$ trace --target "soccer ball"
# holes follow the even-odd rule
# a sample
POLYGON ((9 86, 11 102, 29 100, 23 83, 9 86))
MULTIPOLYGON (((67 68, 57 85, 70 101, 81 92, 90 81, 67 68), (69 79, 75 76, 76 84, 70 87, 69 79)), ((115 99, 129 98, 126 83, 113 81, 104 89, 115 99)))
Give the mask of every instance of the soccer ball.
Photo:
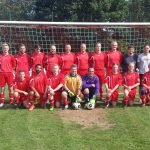
POLYGON ((77 110, 81 108, 81 104, 79 103, 72 103, 72 105, 73 109, 77 110))
POLYGON ((91 110, 95 108, 95 104, 93 103, 88 102, 86 105, 87 109, 91 110))

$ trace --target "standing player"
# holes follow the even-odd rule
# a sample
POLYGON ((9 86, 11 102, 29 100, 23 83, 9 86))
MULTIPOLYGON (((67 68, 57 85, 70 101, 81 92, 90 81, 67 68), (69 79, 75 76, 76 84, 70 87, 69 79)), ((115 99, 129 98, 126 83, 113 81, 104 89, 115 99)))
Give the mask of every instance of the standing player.
POLYGON ((6 82, 8 84, 9 90, 9 96, 10 100, 9 103, 12 104, 13 104, 13 90, 14 78, 13 73, 16 66, 16 62, 14 56, 10 54, 9 53, 9 47, 7 43, 3 43, 2 46, 3 54, 1 55, 0 62, 0 78, 1 76, 0 83, 0 107, 3 107, 4 105, 4 94, 6 82))
POLYGON ((62 54, 61 53, 60 63, 61 67, 60 65, 61 69, 61 73, 63 73, 65 75, 69 73, 70 69, 70 68, 75 62, 75 54, 71 52, 71 45, 70 44, 66 44, 65 46, 65 50, 66 52, 62 54))
POLYGON ((106 101, 106 107, 109 107, 110 106, 110 102, 112 102, 112 106, 116 106, 118 99, 118 89, 121 84, 122 86, 122 75, 119 73, 118 72, 119 67, 118 64, 113 64, 112 67, 112 74, 107 76, 106 75, 105 84, 107 92, 106 101))
POLYGON ((87 103, 90 102, 90 103, 95 105, 96 97, 99 91, 100 84, 99 81, 98 76, 94 74, 94 68, 92 67, 90 67, 88 71, 88 74, 83 75, 82 80, 82 88, 84 96, 84 101, 86 104, 85 103, 85 107, 87 103))
POLYGON ((56 64, 54 65, 53 66, 52 74, 49 77, 48 75, 48 80, 50 84, 49 92, 48 94, 48 98, 50 102, 50 110, 53 110, 54 108, 54 103, 57 108, 60 107, 60 103, 62 99, 61 97, 62 89, 62 88, 64 84, 64 75, 60 73, 60 70, 58 65, 56 64))
POLYGON ((89 55, 87 51, 86 53, 86 45, 87 44, 83 43, 80 45, 80 49, 81 51, 76 54, 76 63, 78 67, 78 73, 81 77, 88 72, 89 64, 89 55))
POLYGON ((29 109, 31 111, 35 108, 34 104, 34 100, 37 101, 38 101, 38 102, 41 107, 45 107, 46 103, 47 89, 47 77, 42 70, 42 68, 41 64, 37 64, 35 67, 36 72, 34 76, 31 79, 29 85, 30 89, 29 98, 31 105, 29 109))
POLYGON ((26 77, 29 77, 30 63, 30 58, 28 54, 26 54, 26 48, 24 44, 20 44, 19 49, 19 55, 18 53, 15 57, 16 61, 16 77, 20 76, 19 75, 19 70, 24 70, 26 77))
POLYGON ((65 78, 64 89, 65 89, 62 93, 62 99, 65 106, 65 109, 69 108, 68 107, 68 98, 70 99, 71 103, 76 103, 76 101, 80 101, 79 98, 80 94, 81 96, 81 91, 82 81, 80 77, 77 73, 77 65, 75 64, 73 64, 70 69, 70 73, 65 76, 65 78))
POLYGON ((125 106, 129 106, 133 105, 134 99, 135 99, 136 91, 136 87, 139 86, 140 82, 139 75, 138 73, 134 71, 135 67, 135 63, 133 62, 129 62, 128 67, 128 72, 124 73, 123 78, 124 94, 124 98, 123 102, 125 106))
POLYGON ((101 43, 97 43, 95 48, 95 52, 92 53, 90 59, 90 64, 92 64, 94 68, 95 72, 95 73, 98 77, 100 82, 101 87, 100 85, 100 100, 102 100, 104 91, 102 86, 104 83, 105 76, 104 69, 104 68, 106 64, 106 53, 102 52, 101 51, 101 43))
POLYGON ((142 87, 140 91, 140 96, 142 104, 142 106, 145 106, 150 100, 150 62, 148 66, 149 70, 149 71, 145 73, 144 74, 142 78, 141 84, 142 82, 142 87))
POLYGON ((17 77, 16 81, 14 85, 14 94, 15 102, 19 108, 22 104, 25 108, 29 108, 28 98, 29 84, 29 80, 30 79, 26 78, 25 73, 25 71, 21 70, 18 72, 18 79, 17 77))
MULTIPOLYGON (((148 65, 150 62, 150 55, 149 50, 150 52, 150 46, 149 45, 145 45, 144 48, 144 53, 140 54, 138 57, 138 64, 140 79, 140 81, 142 81, 142 77, 144 73, 148 72, 149 68, 148 70, 148 65)), ((141 87, 141 84, 140 85, 141 87)))
POLYGON ((113 65, 114 63, 118 64, 118 70, 120 73, 120 65, 122 62, 122 53, 121 52, 117 50, 118 44, 116 41, 112 41, 111 44, 111 50, 110 50, 106 53, 107 55, 107 61, 105 62, 107 62, 106 66, 107 70, 107 75, 111 74, 112 72, 113 65))
POLYGON ((50 50, 50 54, 47 54, 46 59, 45 57, 44 63, 47 74, 47 76, 51 75, 51 74, 53 71, 53 65, 55 64, 59 65, 60 63, 60 57, 57 53, 56 55, 56 46, 55 45, 51 45, 50 50))
POLYGON ((44 53, 42 52, 41 51, 41 47, 39 45, 35 45, 34 49, 34 53, 32 54, 31 55, 31 64, 32 74, 36 74, 35 66, 38 64, 40 64, 42 67, 43 68, 44 57, 44 53))
POLYGON ((124 55, 123 56, 122 68, 123 72, 124 73, 128 71, 128 65, 130 62, 134 62, 135 63, 135 67, 137 67, 137 62, 138 56, 139 55, 135 54, 134 53, 135 50, 133 45, 129 45, 128 48, 128 53, 124 55))

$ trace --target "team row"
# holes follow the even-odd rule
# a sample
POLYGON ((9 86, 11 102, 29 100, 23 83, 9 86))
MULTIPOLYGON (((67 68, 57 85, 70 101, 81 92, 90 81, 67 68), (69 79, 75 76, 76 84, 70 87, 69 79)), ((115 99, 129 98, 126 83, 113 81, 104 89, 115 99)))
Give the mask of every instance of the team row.
MULTIPOLYGON (((90 67, 87 74, 83 75, 82 78, 77 74, 77 65, 75 64, 72 65, 69 72, 65 77, 59 70, 59 65, 53 65, 52 73, 48 78, 44 73, 40 64, 35 65, 35 73, 30 79, 25 77, 25 72, 22 70, 19 71, 18 77, 15 82, 12 86, 14 90, 13 94, 11 95, 10 104, 14 104, 19 107, 22 105, 27 108, 31 111, 35 108, 35 102, 37 102, 41 107, 45 107, 48 99, 50 106, 49 110, 53 110, 54 107, 60 107, 61 102, 66 110, 70 101, 70 103, 72 108, 77 109, 81 108, 81 102, 85 102, 85 108, 94 109, 95 107, 96 98, 99 92, 99 90, 102 85, 100 84, 98 76, 94 74, 94 68, 90 67)), ((124 106, 130 106, 133 104, 136 94, 136 89, 140 84, 139 74, 134 71, 135 67, 134 61, 128 64, 128 70, 123 76, 119 73, 118 68, 119 70, 118 64, 113 64, 112 73, 105 78, 104 82, 106 89, 106 107, 109 107, 111 103, 113 107, 116 106, 118 99, 119 86, 124 85, 124 95, 123 102, 124 106)), ((148 103, 150 99, 149 95, 150 83, 150 63, 149 66, 149 71, 143 75, 141 82, 142 86, 140 90, 140 94, 141 102, 142 106, 144 106, 148 103)), ((1 102, 0 106, 3 107, 4 105, 4 96, 5 95, 1 94, 1 102)), ((1 76, 4 75, 12 75, 7 73, 4 74, 2 72, 1 76)))

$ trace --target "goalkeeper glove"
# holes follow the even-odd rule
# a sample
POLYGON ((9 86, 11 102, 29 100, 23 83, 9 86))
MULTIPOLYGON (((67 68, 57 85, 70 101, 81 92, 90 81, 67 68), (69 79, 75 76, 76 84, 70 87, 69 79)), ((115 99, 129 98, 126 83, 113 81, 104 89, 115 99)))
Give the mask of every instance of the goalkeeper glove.
POLYGON ((90 101, 89 101, 91 104, 95 104, 95 99, 90 99, 90 101))
POLYGON ((68 93, 70 97, 76 96, 75 95, 75 94, 69 90, 68 89, 68 93))
POLYGON ((79 103, 83 100, 77 95, 76 98, 76 102, 79 103))

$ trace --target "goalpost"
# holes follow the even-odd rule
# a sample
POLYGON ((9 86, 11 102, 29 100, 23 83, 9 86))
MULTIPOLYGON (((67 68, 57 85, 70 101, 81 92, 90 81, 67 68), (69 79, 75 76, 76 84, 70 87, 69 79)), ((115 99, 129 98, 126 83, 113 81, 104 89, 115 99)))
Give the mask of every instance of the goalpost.
POLYGON ((107 22, 107 23, 81 22, 38 22, 16 21, 0 21, 0 43, 6 42, 10 45, 11 53, 15 55, 18 51, 18 45, 22 43, 25 44, 29 53, 33 52, 34 45, 38 44, 41 45, 42 49, 45 53, 48 53, 51 44, 55 44, 57 48, 58 53, 64 52, 64 45, 67 43, 71 44, 73 53, 79 51, 80 43, 86 43, 88 51, 94 51, 95 43, 100 42, 102 43, 102 50, 105 51, 109 49, 110 42, 116 39, 119 45, 119 49, 124 53, 127 49, 127 45, 132 44, 134 45, 137 53, 142 53, 144 44, 150 43, 150 23, 127 23, 123 22, 119 23, 111 23, 107 22))

